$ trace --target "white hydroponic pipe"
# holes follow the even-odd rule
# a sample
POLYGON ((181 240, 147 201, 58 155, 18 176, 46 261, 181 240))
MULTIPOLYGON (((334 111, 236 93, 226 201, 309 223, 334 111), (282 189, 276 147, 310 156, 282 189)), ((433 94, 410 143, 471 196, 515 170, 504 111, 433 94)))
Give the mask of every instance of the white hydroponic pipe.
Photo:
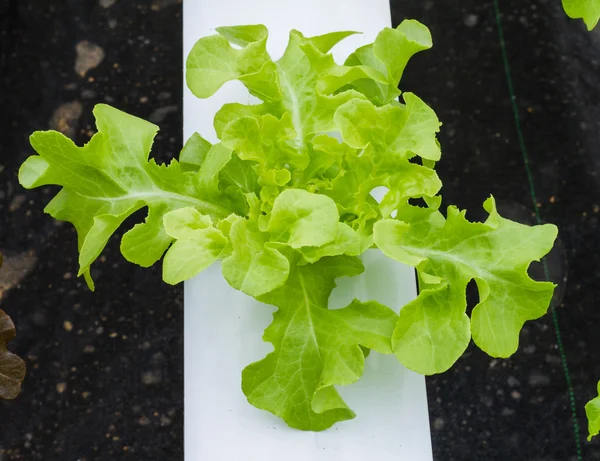
MULTIPOLYGON (((382 356, 373 352, 366 361, 364 376, 354 385, 338 388, 343 398, 357 414, 356 419, 336 424, 331 429, 318 433, 293 430, 271 414, 252 407, 241 391, 241 371, 248 364, 263 357, 273 348, 261 340, 263 331, 272 319, 272 309, 229 287, 220 273, 220 267, 214 266, 185 284, 184 357, 185 371, 185 461, 362 461, 372 459, 380 461, 432 461, 432 456, 425 381, 423 377, 403 368, 393 356, 382 356)), ((199 38, 214 33, 217 26, 263 23, 270 29, 268 50, 275 60, 283 53, 290 29, 297 29, 309 36, 340 30, 353 30, 365 33, 345 40, 332 51, 339 63, 357 47, 372 42, 379 31, 391 23, 389 0, 184 0, 184 51, 185 57, 199 38)), ((365 301, 374 299, 397 310, 416 295, 415 270, 384 257, 374 250, 368 250, 363 259, 367 271, 357 278, 340 280, 331 300, 332 307, 345 306, 355 297, 365 301)), ((212 122, 215 112, 226 102, 248 103, 250 99, 245 88, 237 82, 229 82, 208 100, 198 100, 186 87, 184 95, 184 139, 198 132, 211 141, 216 141, 212 122)))

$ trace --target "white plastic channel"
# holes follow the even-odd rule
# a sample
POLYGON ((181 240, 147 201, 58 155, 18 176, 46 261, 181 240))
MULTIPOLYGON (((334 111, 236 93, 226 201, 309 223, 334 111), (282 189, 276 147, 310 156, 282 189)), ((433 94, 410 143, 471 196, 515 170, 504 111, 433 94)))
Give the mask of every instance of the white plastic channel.
MULTIPOLYGON (((403 368, 394 357, 372 353, 366 362, 364 377, 357 383, 338 390, 357 416, 354 420, 339 423, 327 431, 316 433, 293 430, 271 414, 251 407, 241 390, 241 371, 248 364, 264 357, 272 348, 261 340, 263 330, 271 322, 273 309, 229 287, 220 273, 220 267, 214 266, 185 284, 184 356, 185 372, 185 461, 362 461, 370 459, 381 461, 432 461, 431 443, 425 381, 423 377, 403 368)), ((338 63, 359 46, 372 42, 379 31, 391 23, 389 0, 184 0, 184 58, 200 37, 214 33, 217 26, 262 23, 270 30, 268 49, 274 60, 283 54, 290 29, 297 29, 309 36, 340 30, 358 30, 365 34, 348 38, 333 50, 338 63)), ((363 258, 367 270, 359 278, 339 280, 330 302, 332 308, 345 306, 355 297, 364 301, 374 299, 397 310, 417 295, 414 269, 393 262, 371 249, 363 258)), ((184 94, 184 139, 198 132, 211 141, 217 141, 212 122, 214 114, 226 102, 253 102, 239 82, 229 82, 209 100, 199 100, 186 88, 184 94)))

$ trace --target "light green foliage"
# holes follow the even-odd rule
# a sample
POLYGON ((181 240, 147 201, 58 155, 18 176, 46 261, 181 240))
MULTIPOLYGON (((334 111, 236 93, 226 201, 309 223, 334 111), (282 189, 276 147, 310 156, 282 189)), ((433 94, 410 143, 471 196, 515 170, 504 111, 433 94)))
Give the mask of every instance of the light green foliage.
POLYGON ((220 204, 227 200, 212 200, 195 173, 185 173, 176 160, 167 165, 158 165, 148 157, 154 137, 158 129, 155 125, 101 104, 94 109, 98 130, 88 144, 80 148, 62 134, 54 131, 34 133, 31 137, 31 144, 39 155, 28 158, 19 171, 20 184, 28 188, 49 184, 58 184, 63 187, 45 210, 55 218, 73 223, 78 232, 80 275, 84 275, 93 288, 89 267, 100 254, 110 237, 127 217, 141 208, 148 206, 148 216, 145 222, 137 225, 123 236, 121 250, 129 261, 147 267, 159 260, 172 241, 162 226, 163 216, 170 211, 182 207, 192 206, 205 213, 218 217, 226 217, 229 211, 220 204))
POLYGON ((590 31, 595 27, 600 19, 600 0, 562 0, 563 7, 568 16, 574 19, 582 19, 590 31))
POLYGON ((586 414, 588 421, 588 441, 589 441, 600 433, 600 381, 598 384, 598 392, 599 396, 593 399, 586 404, 585 408, 586 414))
POLYGON ((394 349, 399 360, 408 367, 426 375, 446 371, 462 354, 468 345, 471 335, 478 346, 490 355, 497 357, 508 357, 517 350, 519 333, 525 321, 538 318, 546 312, 554 289, 554 283, 533 281, 527 274, 529 264, 545 255, 551 248, 557 233, 556 227, 552 225, 530 227, 507 220, 498 215, 494 201, 490 197, 484 205, 490 216, 484 223, 472 223, 466 220, 465 213, 449 206, 447 220, 432 209, 430 217, 409 223, 396 220, 382 220, 375 225, 374 240, 384 254, 401 262, 417 267, 421 281, 421 293, 416 299, 403 308, 393 338, 394 349), (477 284, 481 301, 473 310, 470 322, 466 314, 466 286, 473 278, 477 284))
POLYGON ((269 98, 279 96, 279 90, 274 82, 275 68, 266 51, 267 29, 263 25, 252 26, 222 27, 217 29, 219 34, 203 38, 196 43, 188 58, 186 68, 186 78, 188 85, 194 94, 199 97, 209 97, 225 83, 231 80, 240 79, 256 96, 269 98), (230 43, 243 47, 241 50, 233 48, 230 43))
POLYGON ((398 86, 411 56, 432 46, 428 28, 409 19, 395 29, 385 28, 371 44, 357 49, 342 65, 335 62, 329 49, 354 32, 337 32, 309 38, 293 30, 283 56, 274 62, 266 51, 267 29, 260 25, 217 28, 218 34, 198 40, 186 62, 187 84, 196 96, 207 99, 230 80, 239 80, 260 102, 254 105, 227 103, 215 114, 214 125, 219 141, 214 146, 196 133, 187 141, 178 160, 162 166, 147 158, 158 127, 104 105, 95 108, 98 133, 81 149, 57 132, 34 133, 31 142, 39 155, 28 158, 20 172, 21 183, 28 188, 52 183, 63 187, 46 209, 56 218, 72 222, 78 230, 81 272, 91 284, 90 266, 123 221, 138 209, 148 207, 148 218, 123 235, 121 249, 127 260, 148 267, 163 256, 163 279, 170 284, 188 280, 219 259, 223 275, 231 286, 278 308, 263 338, 275 347, 269 355, 243 370, 242 388, 250 403, 283 418, 290 426, 305 430, 322 430, 355 416, 334 388, 360 379, 369 350, 395 354, 404 365, 426 374, 444 371, 463 353, 471 337, 486 352, 503 358, 514 352, 522 324, 545 313, 552 294, 553 284, 532 281, 527 274, 528 263, 541 257, 550 249, 557 230, 552 226, 528 227, 500 218, 491 199, 485 205, 490 215, 485 223, 471 223, 452 206, 445 218, 439 211, 441 182, 434 168, 442 153, 436 137, 441 125, 433 110, 413 93, 401 93, 398 86), (338 277, 356 275, 363 270, 358 256, 375 245, 388 256, 418 268, 421 295, 402 309, 399 315, 376 302, 354 302, 340 310, 328 310, 328 299, 338 277), (466 313, 465 285, 473 279, 477 282, 481 299, 470 320, 466 313), (387 188, 381 202, 372 197, 375 188, 387 188), (413 198, 423 198, 426 209, 409 204, 413 198))
POLYGON ((284 243, 294 248, 301 248, 307 246, 319 247, 332 241, 337 236, 339 217, 335 202, 327 196, 315 194, 303 190, 289 189, 282 192, 275 200, 271 214, 268 229, 274 241, 284 243))
POLYGON ((359 345, 387 354, 392 353, 389 338, 398 317, 391 309, 375 302, 361 303, 356 300, 344 309, 328 310, 327 303, 337 277, 358 275, 362 270, 362 265, 356 257, 339 256, 334 258, 325 258, 314 264, 293 267, 286 285, 258 299, 278 307, 273 322, 265 331, 264 340, 273 343, 274 351, 262 360, 248 366, 243 372, 243 390, 250 403, 283 418, 293 427, 305 430, 324 430, 336 422, 353 418, 355 414, 347 406, 333 386, 350 384, 359 379, 363 372, 365 357, 359 345))
POLYGON ((360 149, 371 148, 369 154, 376 161, 385 161, 387 157, 409 158, 418 155, 425 159, 436 161, 440 159, 441 153, 436 137, 440 124, 434 112, 422 101, 412 93, 406 93, 402 96, 406 104, 402 106, 388 105, 380 108, 367 101, 355 99, 345 104, 337 110, 335 117, 336 124, 340 128, 344 141, 353 148, 360 149))
POLYGON ((259 296, 280 287, 286 281, 290 268, 289 260, 274 246, 269 241, 269 234, 259 230, 255 222, 238 218, 231 226, 229 237, 233 248, 232 255, 223 261, 222 269, 225 279, 235 288, 253 296, 259 296))
POLYGON ((167 283, 175 284, 191 278, 215 262, 228 243, 227 239, 220 230, 214 227, 209 216, 200 214, 194 207, 178 208, 166 214, 163 219, 164 229, 169 236, 176 240, 165 255, 163 265, 163 278, 167 283))

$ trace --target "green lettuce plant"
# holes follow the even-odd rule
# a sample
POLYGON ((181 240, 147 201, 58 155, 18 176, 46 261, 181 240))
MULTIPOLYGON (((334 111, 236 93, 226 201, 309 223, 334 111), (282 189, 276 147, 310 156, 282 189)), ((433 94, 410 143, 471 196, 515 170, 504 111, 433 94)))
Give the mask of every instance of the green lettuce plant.
POLYGON ((600 433, 600 381, 598 384, 598 392, 599 396, 593 399, 587 403, 585 407, 586 415, 588 419, 588 441, 600 433))
POLYGON ((546 313, 555 287, 552 283, 535 281, 528 276, 528 266, 550 251, 558 231, 554 225, 526 226, 501 217, 491 196, 483 205, 489 216, 484 222, 470 222, 456 206, 441 211, 440 180, 434 168, 442 153, 436 135, 441 125, 433 110, 416 95, 398 90, 408 59, 433 45, 427 27, 408 19, 395 28, 382 29, 373 43, 357 49, 342 65, 335 62, 329 49, 355 32, 336 32, 310 38, 293 29, 284 56, 274 62, 266 51, 267 29, 261 25, 220 27, 217 34, 199 39, 186 61, 187 86, 198 98, 210 98, 226 81, 239 80, 256 100, 255 104, 226 103, 215 116, 214 125, 219 141, 213 145, 196 133, 187 141, 178 159, 164 166, 148 159, 157 126, 103 104, 94 109, 98 131, 82 148, 58 132, 34 132, 30 141, 37 154, 25 160, 18 178, 26 189, 49 184, 63 186, 45 210, 55 218, 73 223, 78 235, 80 273, 93 290, 91 267, 116 229, 135 211, 147 208, 147 218, 124 234, 120 250, 127 260, 147 268, 163 258, 163 279, 171 285, 189 279, 219 260, 225 278, 231 286, 277 309, 263 339, 275 348, 263 359, 244 368, 241 388, 251 404, 279 416, 294 428, 319 431, 355 416, 335 389, 360 379, 369 350, 395 355, 402 364, 424 375, 446 371, 462 355, 472 338, 477 346, 494 357, 508 357, 517 350, 520 327, 546 313), (359 256, 369 248, 379 248, 386 256, 417 269, 420 294, 398 313, 379 303, 354 301, 344 309, 328 310, 328 300, 338 277, 354 277, 364 270, 359 256), (477 284, 480 300, 470 317, 466 314, 466 285, 473 279, 477 284), (371 196, 375 187, 387 190, 381 202, 371 196), (414 206, 410 199, 422 199, 427 206, 414 206))
POLYGON ((600 0, 562 0, 563 7, 568 16, 574 19, 582 19, 590 31, 595 27, 600 19, 600 0))
MULTIPOLYGON (((593 30, 600 19, 600 0, 562 0, 563 6, 568 16, 574 19, 582 18, 589 31, 593 30)), ((597 397, 586 404, 585 408, 588 422, 589 435, 588 440, 590 440, 600 432, 600 397, 597 397)), ((599 394, 600 392, 600 382, 599 384, 599 394)))

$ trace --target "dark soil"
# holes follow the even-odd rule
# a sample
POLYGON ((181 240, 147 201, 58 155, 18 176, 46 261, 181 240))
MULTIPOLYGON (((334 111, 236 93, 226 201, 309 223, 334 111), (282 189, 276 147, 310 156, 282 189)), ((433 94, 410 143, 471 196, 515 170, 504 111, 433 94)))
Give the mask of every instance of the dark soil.
POLYGON ((2 308, 11 315, 19 330, 13 349, 27 360, 28 372, 23 392, 16 401, 0 402, 0 459, 33 461, 118 460, 174 460, 183 458, 183 317, 182 288, 162 284, 159 266, 144 270, 126 262, 118 251, 119 238, 113 238, 94 274, 98 291, 91 293, 77 276, 76 236, 71 225, 59 225, 41 211, 56 190, 51 188, 26 191, 17 184, 16 174, 19 166, 32 151, 27 141, 31 131, 53 127, 72 133, 77 144, 87 142, 94 128, 92 109, 97 102, 106 102, 145 118, 153 117, 161 126, 154 155, 163 160, 173 157, 182 145, 182 10, 179 2, 118 1, 106 9, 96 0, 43 1, 13 0, 0 4, 0 26, 2 53, 0 60, 0 108, 3 127, 0 132, 0 251, 7 257, 0 280, 10 282, 1 299, 2 308), (83 77, 75 73, 76 45, 84 40, 103 48, 105 59, 83 77), (31 262, 24 274, 17 271, 23 260, 31 262))
MULTIPOLYGON (((118 252, 118 236, 112 240, 95 270, 97 291, 91 294, 77 276, 76 236, 70 225, 59 225, 41 211, 56 189, 23 190, 16 181, 18 167, 32 151, 27 141, 31 131, 53 127, 71 135, 78 144, 86 142, 94 131, 92 107, 101 101, 161 124, 153 155, 162 160, 174 157, 182 145, 182 69, 181 2, 176 0, 1 0, 0 5, 0 248, 7 261, 0 275, 0 305, 15 321, 19 333, 11 348, 27 360, 28 372, 23 392, 16 401, 0 402, 0 459, 36 461, 115 460, 178 460, 183 458, 183 328, 182 288, 162 284, 159 266, 145 270, 125 262, 118 252)), ((558 0, 499 0, 507 53, 535 194, 534 201, 512 109, 492 0, 451 2, 391 1, 395 25, 406 17, 418 19, 431 28, 435 49, 417 56, 405 74, 401 89, 417 93, 433 107, 444 124, 440 137, 445 156, 439 166, 445 201, 468 209, 470 218, 482 218, 481 203, 492 193, 506 216, 534 225, 536 206, 543 220, 560 226, 560 243, 548 260, 551 278, 560 284, 554 301, 574 396, 573 406, 580 431, 578 445, 557 333, 551 314, 524 327, 518 352, 509 361, 490 358, 472 346, 451 372, 427 379, 435 461, 568 461, 580 459, 600 460, 600 441, 587 442, 584 403, 593 396, 600 373, 600 298, 597 289, 600 272, 599 191, 600 155, 600 32, 587 33, 582 23, 566 19, 558 0)))
POLYGON ((502 57, 493 0, 454 2, 399 2, 393 11, 396 24, 404 17, 415 17, 432 28, 434 49, 417 57, 401 86, 422 96, 433 106, 444 124, 440 137, 444 155, 438 169, 443 180, 445 201, 468 209, 472 218, 480 217, 480 203, 492 193, 504 215, 523 222, 535 223, 534 207, 538 208, 543 221, 558 224, 560 241, 548 262, 552 280, 559 283, 554 302, 573 390, 581 458, 578 453, 567 382, 551 314, 525 326, 518 352, 509 360, 497 360, 486 356, 473 345, 450 372, 427 379, 435 461, 485 460, 556 461, 600 459, 600 441, 588 443, 584 404, 593 397, 600 374, 600 312, 598 305, 600 191, 598 178, 600 162, 600 72, 600 31, 588 33, 581 22, 567 19, 558 0, 498 0, 523 137, 535 190, 534 201, 518 136, 502 57))

